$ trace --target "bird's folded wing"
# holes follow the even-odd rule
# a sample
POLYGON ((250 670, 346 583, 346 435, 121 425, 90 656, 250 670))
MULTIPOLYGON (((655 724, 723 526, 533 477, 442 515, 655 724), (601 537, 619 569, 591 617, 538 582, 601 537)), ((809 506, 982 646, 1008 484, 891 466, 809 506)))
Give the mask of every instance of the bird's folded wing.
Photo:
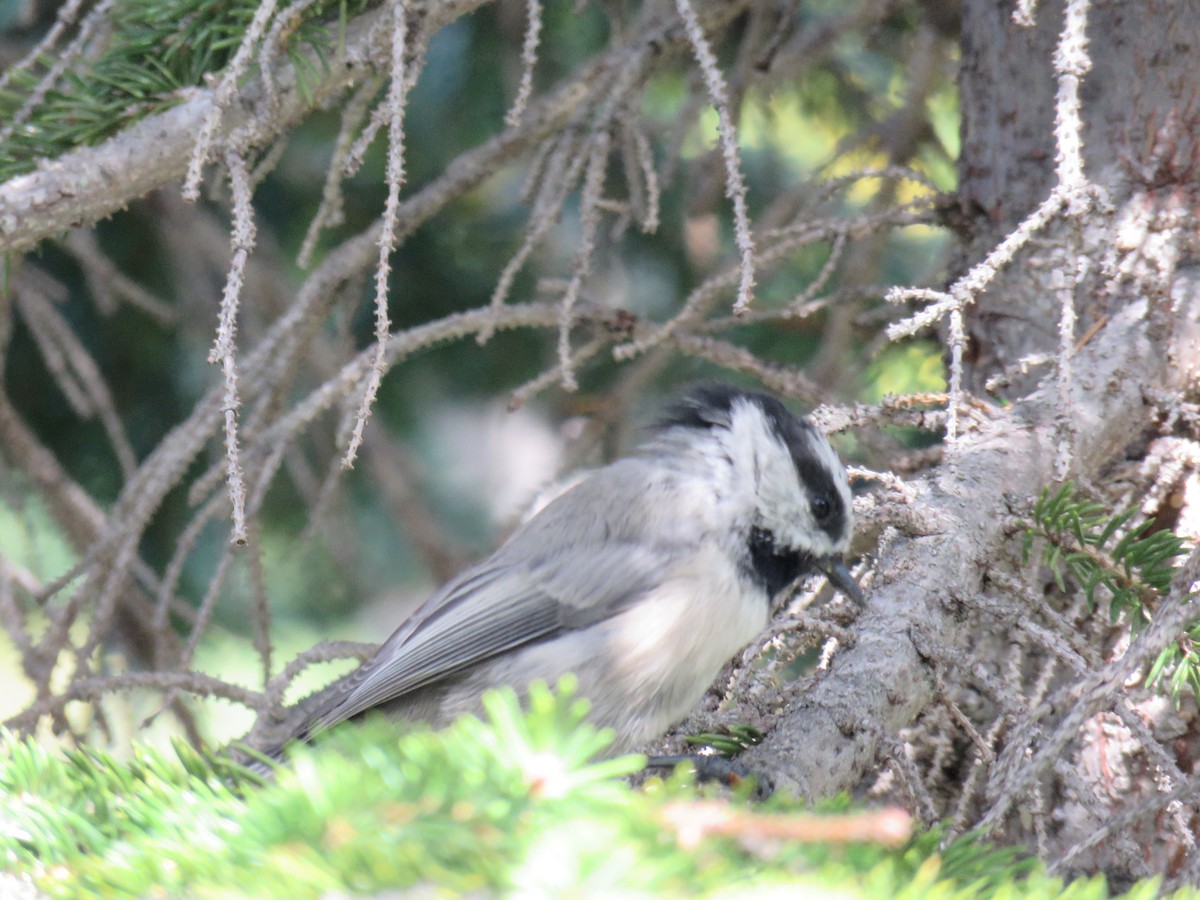
POLYGON ((627 544, 616 544, 556 555, 551 561, 508 564, 503 556, 494 557, 463 573, 422 606, 347 683, 338 700, 318 714, 309 732, 323 729, 524 645, 546 640, 614 615, 645 593, 662 573, 663 558, 645 548, 627 544))

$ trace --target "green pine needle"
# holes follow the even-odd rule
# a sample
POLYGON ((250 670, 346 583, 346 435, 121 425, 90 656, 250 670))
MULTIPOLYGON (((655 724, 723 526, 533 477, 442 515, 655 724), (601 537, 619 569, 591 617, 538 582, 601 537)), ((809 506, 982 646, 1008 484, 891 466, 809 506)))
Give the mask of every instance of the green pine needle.
MULTIPOLYGON (((1091 609, 1097 606, 1097 590, 1103 587, 1110 597, 1108 613, 1113 622, 1125 615, 1135 636, 1147 626, 1157 605, 1169 594, 1177 559, 1186 553, 1183 541, 1167 529, 1149 533, 1153 523, 1147 521, 1128 527, 1137 510, 1131 509, 1110 516, 1100 504, 1081 496, 1069 481, 1056 491, 1044 490, 1034 506, 1033 522, 1024 524, 1023 559, 1028 564, 1037 541, 1044 543, 1039 561, 1049 568, 1059 589, 1066 592, 1068 575, 1082 589, 1091 609)), ((1162 686, 1178 705, 1185 692, 1200 697, 1200 661, 1196 649, 1200 634, 1200 623, 1195 624, 1173 645, 1163 650, 1149 670, 1148 684, 1162 686)))
POLYGON ((762 741, 765 735, 756 728, 747 724, 736 724, 727 727, 724 732, 702 733, 687 737, 686 742, 693 746, 712 749, 725 758, 732 758, 762 741))
MULTIPOLYGON (((572 684, 532 688, 524 711, 511 690, 487 697, 487 721, 466 717, 441 732, 399 728, 383 719, 338 729, 315 747, 298 747, 267 784, 224 758, 177 744, 168 750, 137 749, 127 761, 94 749, 52 751, 29 739, 0 736, 0 868, 32 879, 37 889, 52 897, 240 896, 301 898, 394 892, 526 896, 603 895, 700 896, 771 888, 878 898, 1059 897, 1065 888, 1025 854, 968 836, 941 848, 937 832, 926 833, 898 851, 868 843, 832 845, 710 837, 695 846, 673 830, 662 811, 696 802, 695 787, 682 775, 634 791, 624 777, 644 765, 644 757, 596 759, 610 738, 584 721, 588 705, 572 695, 572 684)), ((731 802, 737 819, 747 822, 800 812, 796 801, 779 796, 760 806, 731 802)), ((1101 880, 1071 884, 1071 897, 1108 897, 1101 880)), ((849 806, 844 798, 825 804, 832 813, 849 806)))
MULTIPOLYGON (((177 104, 182 89, 204 85, 206 75, 222 71, 239 45, 258 4, 244 0, 117 0, 108 19, 113 29, 104 51, 92 60, 79 63, 80 70, 65 73, 0 148, 0 181, 33 169, 39 158, 53 158, 77 147, 97 143, 137 120, 177 104)), ((371 0, 318 0, 304 13, 287 46, 286 53, 294 62, 300 46, 324 50, 338 40, 344 21, 366 8, 371 0)), ((6 90, 0 92, 0 123, 14 120, 55 60, 46 57, 28 71, 14 72, 6 90)), ((302 78, 315 78, 317 73, 305 69, 302 78)), ((307 96, 311 86, 301 83, 301 89, 307 96)))

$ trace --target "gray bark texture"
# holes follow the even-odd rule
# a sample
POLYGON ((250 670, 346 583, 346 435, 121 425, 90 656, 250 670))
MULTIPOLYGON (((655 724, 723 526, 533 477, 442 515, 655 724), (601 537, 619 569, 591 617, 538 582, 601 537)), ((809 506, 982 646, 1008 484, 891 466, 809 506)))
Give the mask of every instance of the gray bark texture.
MULTIPOLYGON (((964 223, 963 264, 968 265, 986 253, 1038 205, 1054 185, 1056 84, 1052 64, 1056 42, 1063 27, 1063 1, 1038 3, 1036 26, 1027 29, 1013 22, 1012 3, 968 2, 963 5, 962 58, 959 81, 962 110, 962 148, 959 160, 959 207, 964 223)), ((1195 152, 1195 85, 1193 76, 1180 70, 1180 61, 1200 57, 1200 3, 1153 0, 1146 3, 1098 2, 1090 5, 1087 32, 1091 67, 1082 80, 1083 154, 1088 180, 1106 191, 1115 207, 1155 201, 1154 190, 1187 180, 1186 174, 1171 169, 1195 152)), ((969 385, 982 393, 986 380, 1032 354, 1053 353, 1057 342, 1058 309, 1054 283, 1063 266, 1052 259, 1055 246, 1069 247, 1064 236, 1049 233, 1024 250, 967 312, 969 385)), ((1080 334, 1099 318, 1115 311, 1104 295, 1079 297, 1080 334)), ((1045 368, 1009 378, 1003 395, 1015 399, 1034 387, 1045 373, 1045 368)), ((1099 264, 1108 245, 1101 236, 1085 251, 1090 262, 1099 264)))

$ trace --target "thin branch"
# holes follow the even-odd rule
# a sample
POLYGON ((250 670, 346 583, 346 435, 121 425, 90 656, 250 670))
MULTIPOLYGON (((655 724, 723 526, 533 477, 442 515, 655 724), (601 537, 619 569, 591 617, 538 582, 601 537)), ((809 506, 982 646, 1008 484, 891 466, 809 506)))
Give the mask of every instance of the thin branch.
POLYGON ((57 10, 55 21, 43 38, 20 59, 0 74, 0 90, 6 89, 15 75, 31 70, 42 58, 50 56, 59 42, 76 22, 85 0, 67 0, 57 10))
MULTIPOLYGON (((241 80, 249 68, 252 54, 258 48, 276 9, 276 0, 259 0, 256 10, 233 58, 228 64, 214 93, 212 103, 200 128, 185 176, 182 194, 185 199, 193 202, 198 199, 203 168, 210 156, 221 118, 234 97, 241 80)), ((275 106, 275 92, 269 91, 270 104, 275 106)))
POLYGON ((505 117, 505 126, 512 128, 517 126, 526 108, 533 89, 533 74, 537 59, 537 53, 542 25, 542 6, 540 0, 526 0, 527 22, 521 54, 522 71, 517 94, 505 117))
POLYGON ((65 49, 50 56, 49 51, 61 35, 64 27, 73 20, 81 4, 80 0, 71 0, 60 12, 55 25, 40 45, 28 56, 0 77, 0 90, 5 86, 13 73, 27 67, 44 53, 53 61, 51 67, 29 94, 22 106, 0 130, 0 145, 10 139, 16 129, 25 123, 38 108, 47 95, 58 83, 69 67, 81 58, 89 43, 104 23, 113 6, 114 0, 103 0, 87 14, 79 26, 77 35, 65 49))
POLYGON ((606 130, 596 134, 588 159, 580 203, 580 216, 582 232, 574 263, 572 275, 560 304, 558 351, 559 369, 563 389, 569 392, 576 390, 577 386, 572 367, 570 335, 574 309, 585 281, 590 271, 600 213, 599 209, 607 168, 610 143, 610 133, 606 130))
POLYGON ((249 178, 244 158, 231 150, 226 156, 226 166, 230 176, 233 199, 233 228, 231 238, 233 251, 221 304, 219 322, 213 347, 209 355, 209 362, 221 364, 224 389, 222 405, 226 448, 226 471, 231 503, 232 529, 231 540, 240 545, 246 544, 245 495, 238 437, 238 413, 241 403, 238 390, 237 346, 236 342, 237 314, 247 260, 256 241, 249 178))
POLYGON ((17 715, 5 720, 4 726, 15 731, 31 731, 41 717, 61 712, 69 702, 80 700, 94 700, 110 694, 139 689, 160 690, 172 689, 189 692, 198 696, 228 700, 254 710, 263 708, 264 695, 208 675, 196 672, 127 672, 119 675, 94 677, 72 681, 62 692, 40 699, 17 715))
POLYGON ((341 187, 344 175, 344 171, 355 129, 360 126, 370 104, 377 93, 382 83, 377 77, 364 80, 343 109, 340 127, 326 175, 320 205, 309 226, 301 245, 296 264, 303 268, 308 268, 322 229, 341 224, 343 216, 341 187))
POLYGON ((379 240, 379 254, 375 277, 375 340, 376 354, 368 376, 347 448, 343 457, 343 466, 349 469, 353 466, 366 422, 383 377, 383 348, 390 330, 390 320, 388 312, 388 286, 390 271, 390 256, 397 243, 397 220, 400 190, 405 178, 404 161, 404 117, 408 96, 421 65, 413 65, 413 75, 410 79, 405 57, 408 49, 408 0, 393 0, 391 27, 390 85, 384 107, 388 114, 388 152, 385 179, 388 189, 379 240))
POLYGON ((718 132, 726 170, 726 195, 733 204, 735 239, 739 252, 739 281, 737 295, 733 308, 735 314, 744 314, 752 303, 755 275, 754 243, 746 203, 746 187, 737 146, 737 136, 725 82, 690 0, 675 0, 677 10, 683 21, 707 89, 718 115, 718 132))
MULTIPOLYGON (((108 216, 149 191, 179 180, 185 173, 196 146, 196 134, 214 110, 216 90, 194 89, 182 92, 179 105, 141 120, 94 147, 83 148, 44 162, 38 169, 0 184, 0 250, 22 252, 43 239, 81 224, 90 224, 108 216)), ((326 66, 312 48, 297 48, 304 75, 305 92, 299 89, 301 76, 295 64, 284 58, 275 73, 276 103, 268 109, 261 86, 253 77, 238 91, 239 102, 219 116, 219 134, 229 134, 253 122, 253 129, 245 139, 257 145, 267 144, 318 105, 374 74, 378 53, 377 24, 388 10, 376 7, 347 24, 337 57, 326 66)), ((487 0, 424 0, 426 34, 432 34, 460 16, 484 4, 487 0)))

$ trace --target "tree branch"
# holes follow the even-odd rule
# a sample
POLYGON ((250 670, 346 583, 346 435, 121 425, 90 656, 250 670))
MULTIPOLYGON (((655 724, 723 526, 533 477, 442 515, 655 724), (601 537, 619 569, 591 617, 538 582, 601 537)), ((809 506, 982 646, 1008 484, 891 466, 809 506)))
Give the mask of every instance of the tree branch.
MULTIPOLYGON (((874 767, 883 747, 880 738, 910 725, 935 699, 935 673, 922 650, 931 641, 950 646, 966 646, 975 619, 961 615, 964 604, 983 593, 983 584, 994 561, 1012 556, 1012 542, 1003 524, 1013 516, 1008 499, 1016 488, 1024 495, 1053 479, 1060 389, 1052 376, 1034 395, 964 434, 954 468, 943 467, 909 486, 938 531, 913 535, 885 534, 867 609, 859 620, 856 645, 836 657, 826 677, 791 708, 767 739, 747 755, 747 762, 807 798, 831 796, 854 787, 874 767)), ((1070 412, 1079 441, 1073 463, 1076 474, 1093 472, 1125 444, 1148 414, 1141 387, 1165 382, 1165 355, 1147 339, 1146 305, 1140 302, 1112 321, 1077 359, 1070 412)))
MULTIPOLYGON (((97 146, 78 149, 53 160, 42 160, 37 170, 12 178, 0 185, 0 251, 21 252, 31 248, 39 241, 78 225, 90 225, 116 212, 144 194, 184 177, 198 135, 215 106, 217 90, 196 88, 187 91, 181 104, 135 123, 97 146)), ((349 22, 339 53, 326 66, 312 49, 304 49, 309 74, 301 92, 297 68, 284 57, 271 75, 272 91, 266 89, 259 73, 246 84, 224 114, 215 142, 218 148, 236 132, 239 148, 263 146, 288 130, 312 110, 387 65, 387 33, 377 25, 385 10, 375 9, 349 22)), ((424 0, 413 4, 424 27, 431 35, 488 0, 424 0)))

